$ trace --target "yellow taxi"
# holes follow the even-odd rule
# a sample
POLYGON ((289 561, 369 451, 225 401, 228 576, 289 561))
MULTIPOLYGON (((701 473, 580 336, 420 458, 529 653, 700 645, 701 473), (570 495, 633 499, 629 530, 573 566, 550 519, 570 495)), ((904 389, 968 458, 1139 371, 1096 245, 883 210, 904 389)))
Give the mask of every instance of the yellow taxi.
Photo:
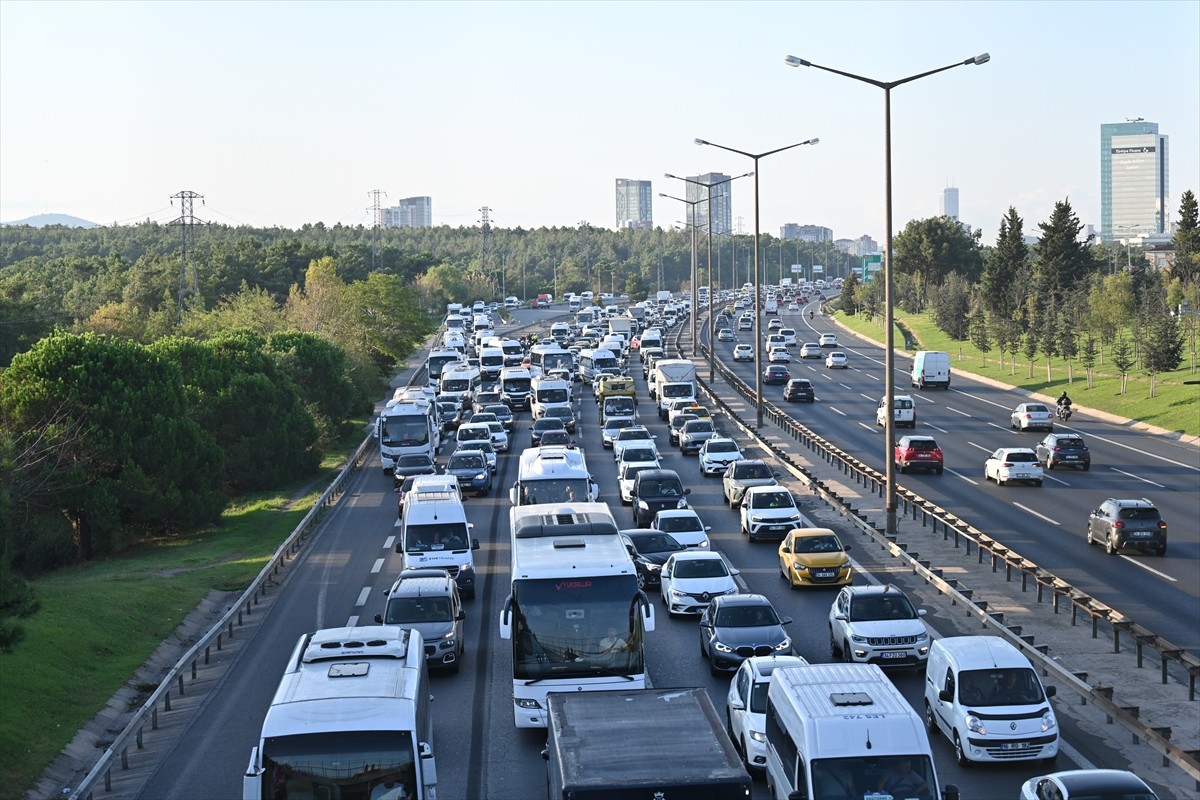
POLYGON ((779 547, 779 567, 781 576, 789 581, 792 590, 804 586, 844 586, 853 582, 854 571, 846 552, 851 549, 849 545, 842 544, 834 532, 826 528, 798 528, 790 531, 784 538, 779 547))

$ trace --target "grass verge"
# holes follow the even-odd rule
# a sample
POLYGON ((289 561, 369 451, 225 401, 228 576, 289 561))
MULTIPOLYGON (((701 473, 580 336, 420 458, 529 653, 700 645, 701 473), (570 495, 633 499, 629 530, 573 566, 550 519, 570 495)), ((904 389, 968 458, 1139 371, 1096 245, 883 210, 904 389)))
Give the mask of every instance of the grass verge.
MULTIPOLYGON (((1121 379, 1111 362, 1111 347, 1104 348, 1102 361, 1098 357, 1091 388, 1087 385, 1086 372, 1077 358, 1071 366, 1064 359, 1052 359, 1048 378, 1045 356, 1039 357, 1032 369, 1019 353, 1014 366, 1007 356, 1002 367, 998 350, 984 354, 969 342, 955 342, 935 326, 929 316, 905 314, 896 318, 896 322, 909 329, 918 340, 918 349, 943 350, 950 354, 952 369, 997 380, 1028 391, 1055 396, 1067 389, 1077 410, 1093 409, 1140 421, 1179 433, 1200 436, 1200 374, 1192 374, 1186 353, 1183 368, 1157 376, 1157 397, 1150 397, 1150 377, 1140 372, 1129 374, 1125 393, 1121 393, 1121 379)), ((848 316, 838 312, 834 319, 861 335, 882 343, 884 337, 882 316, 869 320, 860 315, 848 316)), ((900 327, 895 327, 894 340, 898 348, 904 348, 905 338, 900 327)))

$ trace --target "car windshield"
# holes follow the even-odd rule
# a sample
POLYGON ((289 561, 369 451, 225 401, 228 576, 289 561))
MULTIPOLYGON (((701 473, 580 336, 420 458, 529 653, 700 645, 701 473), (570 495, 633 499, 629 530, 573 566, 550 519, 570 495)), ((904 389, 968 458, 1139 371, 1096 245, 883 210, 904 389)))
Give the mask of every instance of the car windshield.
POLYGON ((672 422, 672 426, 678 429, 682 429, 687 422, 697 419, 696 415, 690 414, 679 414, 672 422))
POLYGON ((900 595, 889 595, 887 596, 867 596, 855 598, 851 604, 850 613, 850 621, 870 621, 916 619, 918 615, 907 598, 900 595))
POLYGON ((713 424, 706 420, 692 420, 687 423, 684 428, 685 432, 693 433, 694 432, 713 432, 713 424))
POLYGON ((634 420, 621 418, 607 420, 604 426, 605 431, 613 432, 630 427, 634 424, 634 420))
POLYGON ((793 547, 793 552, 798 553, 813 553, 838 552, 842 550, 840 543, 834 536, 811 536, 809 537, 799 537, 794 540, 793 547))
POLYGON ((703 526, 698 518, 690 514, 687 515, 663 517, 658 520, 656 527, 667 532, 692 532, 703 531, 703 526))
POLYGON ((715 624, 721 627, 756 627, 779 624, 779 620, 773 608, 768 605, 747 605, 721 608, 716 615, 715 624))
POLYGON ((463 427, 459 429, 458 438, 459 442, 466 442, 486 439, 490 439, 490 429, 484 426, 479 428, 463 427))
POLYGON ((683 551, 684 547, 672 537, 665 534, 644 534, 630 537, 639 553, 654 553, 683 551))
POLYGON ((1120 509, 1119 518, 1123 520, 1158 520, 1160 515, 1157 508, 1140 508, 1133 507, 1120 509))
POLYGON ((546 416, 535 421, 532 428, 537 431, 560 430, 565 430, 563 422, 559 417, 546 416))
POLYGON ((451 617, 450 600, 445 597, 400 597, 391 599, 388 603, 385 619, 385 624, 397 624, 450 621, 451 617))
POLYGON ((637 447, 639 448, 626 447, 622 452, 621 459, 626 462, 655 461, 655 452, 653 449, 637 447))
POLYGON ((765 464, 750 464, 738 466, 735 470, 733 477, 739 479, 763 479, 773 477, 765 464))
POLYGON ((543 446, 562 445, 570 444, 571 440, 569 434, 563 430, 553 430, 544 432, 541 437, 540 441, 543 446))
POLYGON ((552 418, 565 421, 573 418, 573 413, 570 408, 559 407, 547 409, 543 418, 552 418))
POLYGON ((417 455, 402 455, 397 462, 397 466, 404 467, 415 467, 430 466, 432 462, 428 455, 419 454, 417 455))
POLYGON ((461 470, 482 469, 486 467, 485 457, 481 454, 471 453, 454 453, 449 459, 447 463, 447 469, 452 470, 461 470))
POLYGON ((618 435, 618 441, 624 442, 636 440, 650 440, 652 436, 649 430, 643 428, 641 429, 631 429, 621 431, 618 435))
POLYGON ((1045 699, 1041 685, 1033 671, 1028 668, 993 668, 989 669, 963 671, 959 674, 958 687, 960 700, 965 704, 977 706, 1029 705, 1042 703, 1045 699))
POLYGON ((794 506, 790 493, 786 491, 769 492, 755 493, 752 497, 751 507, 757 509, 765 509, 786 507, 790 507, 794 506))
POLYGON ((1026 412, 1044 412, 1048 413, 1048 409, 1044 405, 1038 404, 1028 404, 1024 407, 1026 412))
POLYGON ((674 578, 679 579, 694 579, 724 577, 729 575, 723 559, 719 558, 693 559, 685 559, 677 561, 674 571, 674 578))
POLYGON ((666 479, 660 479, 658 480, 648 480, 643 482, 639 488, 638 494, 643 497, 677 497, 683 495, 682 488, 678 480, 666 479))

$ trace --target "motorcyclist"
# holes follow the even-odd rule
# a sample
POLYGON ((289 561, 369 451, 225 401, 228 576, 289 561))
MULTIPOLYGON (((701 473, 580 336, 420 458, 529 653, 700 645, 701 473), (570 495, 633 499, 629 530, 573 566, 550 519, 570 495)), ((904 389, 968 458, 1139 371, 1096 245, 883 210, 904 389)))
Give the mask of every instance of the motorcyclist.
POLYGON ((1072 401, 1065 390, 1064 390, 1057 400, 1057 408, 1060 415, 1065 412, 1071 411, 1072 401))
POLYGON ((813 319, 814 315, 814 313, 811 309, 808 313, 808 315, 809 319, 813 319))

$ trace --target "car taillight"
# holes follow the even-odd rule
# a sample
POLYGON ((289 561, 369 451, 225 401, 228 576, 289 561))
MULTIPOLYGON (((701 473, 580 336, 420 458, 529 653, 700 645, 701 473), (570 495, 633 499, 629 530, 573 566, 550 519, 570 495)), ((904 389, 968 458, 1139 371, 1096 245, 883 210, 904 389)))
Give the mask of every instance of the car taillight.
POLYGON ((1159 529, 1165 529, 1167 528, 1167 524, 1164 520, 1160 520, 1158 524, 1159 529))
POLYGON ((1055 446, 1050 449, 1054 452, 1058 452, 1061 448, 1059 446, 1055 446))
POLYGON ((1009 468, 1013 466, 1014 466, 1014 464, 1010 462, 1006 462, 1001 465, 1003 467, 1009 468))
POLYGON ((1120 520, 1116 520, 1118 521, 1114 521, 1113 526, 1115 528, 1123 528, 1125 527, 1125 523, 1120 520))

